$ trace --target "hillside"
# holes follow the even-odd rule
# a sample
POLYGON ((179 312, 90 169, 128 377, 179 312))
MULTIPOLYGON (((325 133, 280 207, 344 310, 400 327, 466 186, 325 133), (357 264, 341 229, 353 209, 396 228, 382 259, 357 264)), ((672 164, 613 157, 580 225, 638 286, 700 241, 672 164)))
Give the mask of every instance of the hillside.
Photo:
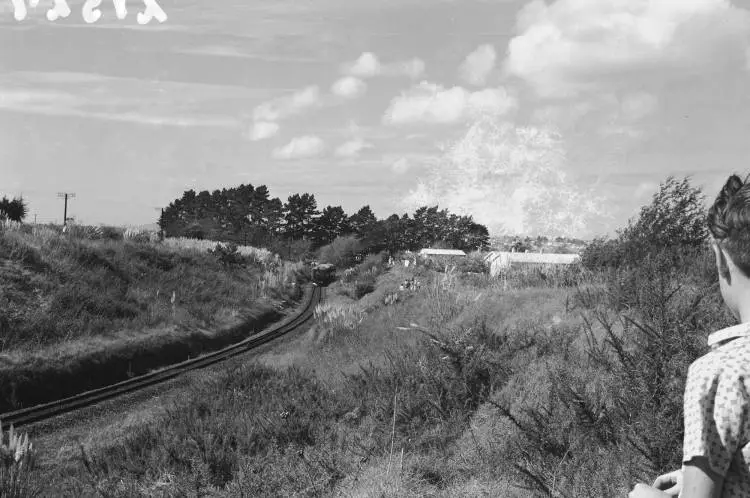
POLYGON ((126 372, 136 374, 172 359, 180 361, 205 349, 211 349, 241 339, 237 326, 242 323, 255 323, 256 329, 281 316, 279 312, 300 294, 296 280, 299 266, 282 262, 266 252, 244 247, 235 254, 227 251, 210 253, 211 243, 175 239, 162 242, 149 242, 137 236, 125 241, 121 232, 86 232, 74 229, 64 235, 57 227, 22 227, 0 229, 0 407, 3 411, 21 404, 36 403, 122 379, 126 372), (159 350, 158 358, 142 359, 140 354, 159 350))

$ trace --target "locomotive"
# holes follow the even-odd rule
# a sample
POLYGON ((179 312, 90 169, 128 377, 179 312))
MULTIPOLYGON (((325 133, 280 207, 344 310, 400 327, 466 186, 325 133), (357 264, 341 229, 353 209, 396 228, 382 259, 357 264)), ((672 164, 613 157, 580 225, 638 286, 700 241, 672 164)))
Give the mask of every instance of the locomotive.
POLYGON ((311 270, 311 277, 313 282, 319 285, 326 286, 335 280, 335 266, 331 264, 313 264, 311 270))

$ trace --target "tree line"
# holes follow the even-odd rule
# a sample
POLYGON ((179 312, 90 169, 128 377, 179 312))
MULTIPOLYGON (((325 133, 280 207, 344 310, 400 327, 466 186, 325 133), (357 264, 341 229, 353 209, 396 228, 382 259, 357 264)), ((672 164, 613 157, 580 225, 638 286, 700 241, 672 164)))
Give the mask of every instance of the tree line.
POLYGON ((313 193, 291 194, 284 203, 277 197, 272 198, 266 185, 255 186, 243 184, 235 188, 196 192, 192 190, 185 191, 182 196, 169 204, 159 219, 159 225, 167 237, 186 236, 269 248, 283 254, 316 249, 330 243, 338 237, 356 236, 367 251, 385 251, 392 253, 401 250, 415 250, 425 247, 439 247, 469 250, 488 248, 489 234, 486 227, 475 222, 471 216, 454 214, 437 206, 421 207, 411 214, 393 215, 379 221, 368 204, 349 216, 341 206, 327 206, 320 211, 313 193))

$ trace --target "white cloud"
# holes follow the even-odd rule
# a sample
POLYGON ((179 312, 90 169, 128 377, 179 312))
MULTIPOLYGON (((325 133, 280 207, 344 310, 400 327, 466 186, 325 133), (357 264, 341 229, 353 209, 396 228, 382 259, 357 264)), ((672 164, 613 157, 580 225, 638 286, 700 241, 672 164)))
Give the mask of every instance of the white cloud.
POLYGON ((486 44, 480 46, 474 51, 468 55, 459 70, 461 76, 467 83, 479 86, 484 85, 489 74, 494 68, 496 61, 496 51, 492 45, 486 44))
POLYGON ((352 76, 347 76, 339 79, 333 84, 331 90, 334 94, 344 98, 355 98, 361 96, 366 90, 367 84, 360 79, 352 76))
POLYGON ((411 166, 408 159, 403 157, 394 162, 391 166, 391 170, 395 173, 400 175, 405 173, 409 170, 411 166))
POLYGON ((424 73, 425 67, 425 63, 421 59, 415 58, 408 60, 398 61, 386 64, 382 64, 376 55, 371 52, 363 52, 356 61, 342 65, 342 72, 351 76, 362 78, 371 78, 377 76, 405 76, 415 79, 419 77, 424 73))
POLYGON ((542 0, 534 0, 522 9, 517 20, 518 35, 510 41, 505 68, 508 73, 528 81, 540 95, 552 97, 574 95, 597 86, 599 79, 621 80, 623 73, 665 69, 667 73, 674 75, 677 69, 684 68, 689 71, 712 64, 725 64, 746 47, 750 26, 750 12, 732 5, 729 0, 695 0, 683 1, 661 0, 559 0, 548 5, 542 0))
POLYGON ((440 85, 423 82, 400 96, 393 99, 383 118, 384 122, 392 124, 404 124, 421 122, 434 123, 454 123, 488 114, 497 116, 505 114, 517 107, 517 100, 501 87, 471 92, 461 87, 445 88, 440 85))
POLYGON ((372 143, 367 142, 360 138, 350 140, 340 145, 335 151, 335 155, 339 157, 355 157, 359 155, 363 150, 374 147, 372 143))
POLYGON ((363 52, 355 62, 348 66, 349 67, 345 71, 354 76, 365 78, 372 77, 380 74, 382 68, 381 64, 376 55, 371 52, 363 52))
POLYGON ((296 92, 291 95, 275 99, 257 106, 254 112, 254 119, 257 121, 276 121, 301 112, 306 109, 320 105, 320 94, 318 86, 313 85, 304 88, 296 92))
POLYGON ((311 135, 307 135, 293 138, 287 145, 273 149, 272 156, 277 159, 282 159, 286 160, 313 157, 322 153, 325 149, 325 145, 322 139, 316 136, 311 135))
POLYGON ((250 132, 250 139, 254 141, 263 140, 274 136, 279 132, 280 127, 277 123, 264 121, 259 121, 254 124, 250 132))

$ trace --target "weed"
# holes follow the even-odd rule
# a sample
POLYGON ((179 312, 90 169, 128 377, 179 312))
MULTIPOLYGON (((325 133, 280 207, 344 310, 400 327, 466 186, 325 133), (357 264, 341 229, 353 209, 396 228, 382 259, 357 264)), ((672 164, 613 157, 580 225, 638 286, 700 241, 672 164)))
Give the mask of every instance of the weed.
POLYGON ((22 498, 36 496, 40 490, 34 481, 32 473, 34 468, 34 452, 33 445, 29 439, 27 433, 21 434, 15 432, 14 428, 11 424, 6 439, 0 423, 0 462, 0 496, 11 498, 22 498))

